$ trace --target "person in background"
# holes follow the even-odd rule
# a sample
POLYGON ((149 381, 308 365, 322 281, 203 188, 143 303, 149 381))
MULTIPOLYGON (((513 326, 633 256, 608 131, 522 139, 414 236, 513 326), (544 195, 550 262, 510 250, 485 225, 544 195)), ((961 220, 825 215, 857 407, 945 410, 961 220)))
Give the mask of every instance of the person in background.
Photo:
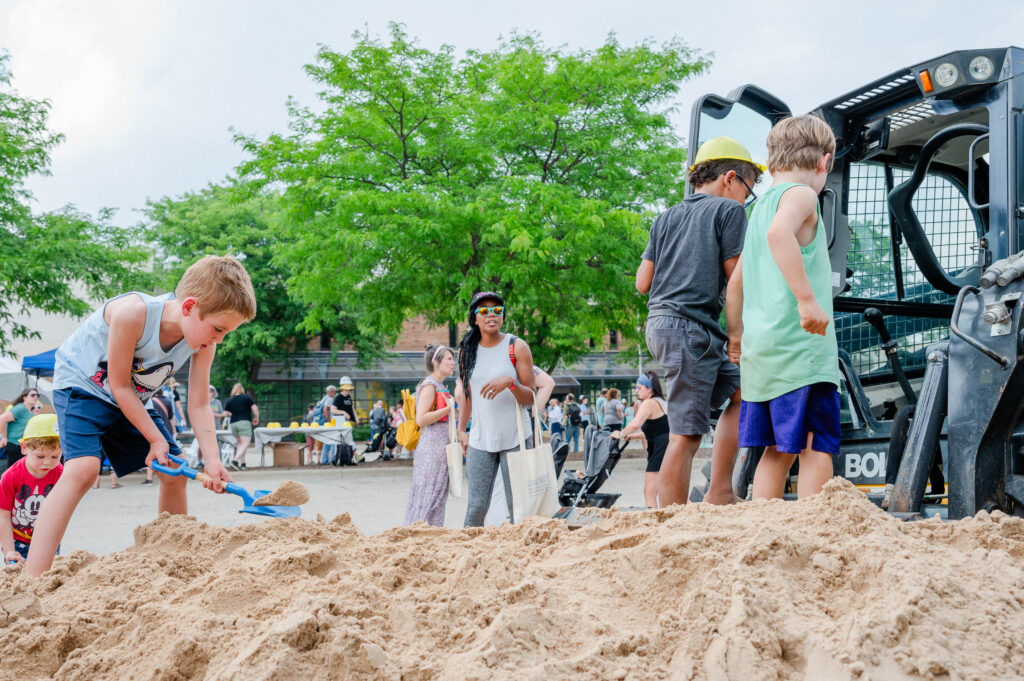
POLYGON ((552 435, 563 433, 563 411, 557 399, 553 398, 549 400, 547 408, 547 420, 549 425, 549 429, 552 435))
POLYGON ((602 388, 595 404, 595 408, 598 427, 604 428, 605 423, 604 406, 607 401, 608 389, 606 388, 602 388))
POLYGON ((603 419, 602 429, 610 431, 620 429, 623 422, 624 410, 622 403, 619 399, 619 390, 616 388, 607 389, 607 397, 602 409, 603 419))
POLYGON ((583 426, 581 406, 575 402, 574 396, 571 393, 566 396, 564 410, 566 414, 566 442, 570 443, 571 451, 579 451, 578 447, 579 443, 581 426, 583 426))
POLYGON ((230 415, 225 411, 222 403, 218 398, 218 392, 217 388, 211 385, 209 389, 210 407, 215 419, 215 424, 220 423, 224 418, 230 415))
POLYGON ((22 450, 19 441, 29 421, 33 416, 32 411, 39 403, 39 394, 37 389, 30 388, 22 391, 15 399, 10 409, 0 415, 0 450, 7 459, 6 468, 13 466, 22 456, 22 450))
POLYGON ((184 429, 188 426, 181 407, 181 399, 178 390, 179 383, 172 377, 165 383, 164 390, 172 401, 174 409, 173 418, 178 429, 184 429))
POLYGON ((32 417, 23 430, 24 437, 19 439, 25 455, 0 477, 0 545, 5 562, 22 562, 27 558, 36 520, 43 501, 62 475, 63 467, 60 462, 62 454, 55 413, 32 417))
MULTIPOLYGON (((325 390, 325 395, 317 404, 315 408, 316 414, 314 421, 317 425, 322 425, 330 421, 332 407, 337 395, 337 388, 333 385, 328 385, 325 390)), ((317 440, 315 443, 314 461, 318 459, 320 464, 330 464, 331 448, 325 447, 323 442, 317 440), (315 455, 319 452, 319 456, 315 455)), ((312 426, 314 422, 310 422, 312 426)))
POLYGON ((370 442, 374 441, 376 434, 383 432, 386 427, 388 413, 384 406, 383 401, 379 400, 374 403, 374 407, 369 414, 369 420, 371 429, 370 442))
POLYGON ((455 365, 454 351, 441 343, 431 343, 426 346, 424 356, 426 367, 429 373, 416 387, 416 422, 420 429, 420 435, 414 454, 414 471, 403 525, 410 525, 419 521, 426 521, 430 525, 440 527, 444 525, 445 509, 449 483, 446 447, 450 440, 449 419, 455 419, 454 401, 443 381, 454 373, 455 365))
POLYGON ((335 397, 331 411, 332 417, 343 416, 345 420, 350 422, 354 425, 358 425, 359 422, 354 405, 354 400, 351 393, 355 388, 348 376, 343 376, 340 381, 339 390, 339 394, 335 397))
POLYGON ((579 404, 581 420, 581 430, 585 431, 588 425, 590 425, 591 419, 591 412, 589 404, 589 398, 586 396, 581 396, 579 400, 579 404))
MULTIPOLYGON (((391 424, 396 430, 400 424, 406 420, 403 409, 401 404, 398 404, 391 408, 391 424)), ((407 460, 411 458, 411 454, 399 445, 398 447, 400 450, 396 458, 400 460, 407 460)))
POLYGON ((230 415, 230 429, 232 434, 236 439, 236 453, 234 459, 229 465, 233 470, 246 470, 245 456, 253 436, 253 427, 259 424, 259 410, 254 400, 245 391, 244 386, 240 383, 236 383, 232 389, 230 397, 225 405, 225 409, 230 415))
MULTIPOLYGON (((331 416, 337 421, 339 415, 344 420, 350 422, 353 427, 359 424, 359 419, 354 406, 354 400, 351 393, 355 388, 349 376, 342 376, 339 383, 339 392, 331 407, 331 416)), ((350 430, 344 437, 345 443, 352 447, 353 455, 353 461, 357 463, 363 459, 363 453, 355 454, 355 440, 350 430)))
MULTIPOLYGON (((316 441, 310 434, 306 434, 305 438, 306 442, 306 451, 305 453, 306 465, 314 465, 316 453, 315 448, 316 441)), ((303 420, 303 424, 310 425, 315 423, 317 414, 317 403, 309 403, 307 406, 307 412, 303 420)))
POLYGON ((612 432, 611 437, 622 440, 645 439, 648 456, 643 488, 645 504, 648 508, 657 508, 659 504, 659 472, 669 441, 670 432, 668 420, 668 406, 663 393, 659 378, 655 372, 647 371, 638 378, 636 390, 641 401, 635 416, 620 430, 612 432))

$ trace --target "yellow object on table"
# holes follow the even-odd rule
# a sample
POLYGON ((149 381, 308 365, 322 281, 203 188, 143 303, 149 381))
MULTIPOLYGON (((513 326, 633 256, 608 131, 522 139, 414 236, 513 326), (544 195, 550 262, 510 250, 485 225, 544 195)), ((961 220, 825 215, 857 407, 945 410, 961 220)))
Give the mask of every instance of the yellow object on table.
POLYGON ((308 428, 309 426, 309 424, 305 422, 302 422, 299 427, 304 428, 308 428))
POLYGON ((289 428, 298 428, 299 426, 298 422, 292 422, 289 424, 289 428))
POLYGON ((271 422, 267 424, 268 429, 269 428, 281 428, 281 424, 278 422, 271 422))

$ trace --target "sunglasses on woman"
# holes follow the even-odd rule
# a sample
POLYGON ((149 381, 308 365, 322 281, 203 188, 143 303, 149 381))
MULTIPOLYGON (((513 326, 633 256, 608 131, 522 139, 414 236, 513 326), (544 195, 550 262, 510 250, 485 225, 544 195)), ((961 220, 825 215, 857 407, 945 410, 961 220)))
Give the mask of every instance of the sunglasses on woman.
POLYGON ((39 397, 39 394, 37 393, 28 393, 27 396, 30 397, 39 397))
POLYGON ((475 311, 477 315, 486 316, 502 316, 504 312, 504 306, 497 305, 499 306, 483 306, 477 307, 475 311))

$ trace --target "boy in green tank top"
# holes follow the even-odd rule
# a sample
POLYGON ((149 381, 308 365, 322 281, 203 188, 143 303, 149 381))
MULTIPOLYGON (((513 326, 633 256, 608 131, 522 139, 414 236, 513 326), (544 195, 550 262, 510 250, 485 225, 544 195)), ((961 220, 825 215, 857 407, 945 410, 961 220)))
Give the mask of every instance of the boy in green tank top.
POLYGON ((741 365, 742 402, 740 412, 739 447, 766 447, 753 480, 753 498, 781 498, 788 472, 796 456, 800 455, 799 498, 816 493, 833 474, 832 457, 839 454, 840 437, 838 352, 832 313, 832 277, 826 238, 817 199, 831 169, 836 140, 829 126, 816 116, 806 115, 780 121, 767 136, 768 166, 774 182, 755 205, 749 219, 742 256, 728 285, 727 316, 730 360, 741 365))

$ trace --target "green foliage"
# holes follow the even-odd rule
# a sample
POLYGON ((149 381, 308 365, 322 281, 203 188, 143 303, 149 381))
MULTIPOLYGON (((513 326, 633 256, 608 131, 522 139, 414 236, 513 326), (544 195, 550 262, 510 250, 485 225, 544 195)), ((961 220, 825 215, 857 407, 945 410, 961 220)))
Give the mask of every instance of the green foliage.
MULTIPOLYGON (((173 290, 185 269, 203 255, 233 255, 243 260, 254 285, 258 304, 256 318, 228 335, 218 349, 212 372, 213 384, 227 387, 229 381, 240 380, 248 387, 252 387, 261 362, 268 358, 286 358, 290 352, 304 349, 310 338, 298 325, 309 313, 309 306, 292 299, 286 286, 291 274, 290 266, 276 262, 275 255, 283 248, 274 225, 280 219, 281 209, 276 196, 251 191, 243 185, 220 186, 210 185, 206 189, 177 198, 165 198, 147 203, 145 232, 158 249, 157 271, 164 289, 173 290)), ((356 334, 352 317, 333 311, 319 320, 323 331, 344 342, 356 334)))
POLYGON ((151 279, 141 270, 148 257, 148 251, 133 239, 133 233, 112 224, 113 210, 104 210, 95 219, 69 206, 57 211, 36 215, 29 206, 33 196, 24 183, 30 176, 48 173, 49 153, 63 138, 46 128, 49 104, 21 97, 11 88, 11 74, 7 67, 8 55, 0 53, 0 289, 5 292, 0 298, 0 352, 6 352, 12 340, 37 337, 38 333, 14 319, 14 314, 33 308, 46 312, 82 315, 94 306, 85 299, 101 299, 129 289, 148 288, 151 279))
POLYGON ((307 71, 320 87, 321 106, 313 110, 289 102, 292 134, 261 139, 237 137, 252 156, 239 170, 255 183, 283 187, 280 261, 290 266, 292 293, 310 305, 305 324, 313 329, 334 309, 356 313, 360 336, 393 342, 406 318, 420 314, 436 326, 465 320, 471 293, 485 288, 503 291, 508 304, 507 327, 530 341, 539 365, 550 368, 561 358, 570 361, 587 351, 587 339, 617 328, 628 338, 636 338, 636 313, 643 305, 633 290, 633 276, 645 242, 650 212, 682 186, 685 154, 668 121, 668 103, 682 81, 706 68, 707 62, 676 40, 659 48, 647 43, 625 49, 611 36, 599 50, 570 53, 546 47, 534 36, 515 35, 491 52, 471 52, 459 59, 448 45, 434 52, 417 46, 397 24, 391 26, 389 45, 362 33, 348 54, 323 48, 307 71))

